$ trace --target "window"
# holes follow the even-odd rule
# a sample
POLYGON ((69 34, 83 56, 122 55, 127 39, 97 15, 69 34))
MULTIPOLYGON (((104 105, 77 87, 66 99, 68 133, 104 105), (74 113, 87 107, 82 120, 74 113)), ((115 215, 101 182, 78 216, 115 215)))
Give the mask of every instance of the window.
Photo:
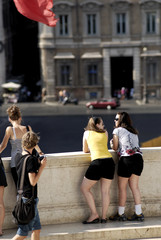
POLYGON ((146 29, 147 33, 152 34, 156 33, 156 14, 154 13, 150 13, 150 12, 146 14, 146 29))
MULTIPOLYGON (((67 38, 69 40, 70 36, 72 38, 73 36, 72 19, 72 10, 75 5, 74 3, 71 3, 71 1, 61 0, 57 0, 59 1, 54 1, 54 12, 59 20, 57 24, 57 27, 55 27, 55 36, 56 38, 60 38, 62 41, 58 42, 61 44, 65 44, 63 42, 63 39, 67 38)), ((72 39, 71 40, 72 43, 72 39)))
POLYGON ((116 1, 109 1, 112 3, 110 3, 112 10, 112 30, 113 28, 112 36, 114 41, 118 41, 118 39, 121 39, 125 41, 130 41, 130 36, 131 16, 131 9, 132 1, 124 0, 118 0, 116 1))
POLYGON ((68 23, 69 25, 68 20, 68 15, 59 15, 59 34, 62 36, 68 35, 69 33, 69 28, 68 23))
POLYGON ((82 9, 82 24, 83 36, 87 42, 92 43, 90 42, 94 39, 97 41, 99 41, 101 27, 100 29, 100 21, 101 7, 104 5, 98 0, 84 0, 82 1, 78 1, 82 3, 79 4, 82 9))
POLYGON ((88 84, 91 85, 97 85, 98 83, 98 68, 96 64, 91 64, 93 65, 88 65, 88 84))
POLYGON ((97 30, 96 27, 96 14, 87 14, 87 34, 90 35, 95 35, 97 30))
POLYGON ((68 65, 64 65, 62 66, 61 67, 61 74, 60 72, 61 76, 61 85, 70 85, 70 66, 68 65))
POLYGON ((126 14, 124 13, 117 13, 116 16, 116 33, 119 34, 126 34, 126 14))
POLYGON ((158 83, 157 72, 157 63, 155 62, 150 62, 152 63, 148 63, 147 66, 147 75, 146 73, 147 79, 149 84, 154 84, 158 83))
POLYGON ((142 41, 148 39, 151 41, 161 40, 160 39, 160 1, 154 0, 153 2, 152 0, 148 1, 141 0, 140 2, 141 6, 142 22, 142 41))

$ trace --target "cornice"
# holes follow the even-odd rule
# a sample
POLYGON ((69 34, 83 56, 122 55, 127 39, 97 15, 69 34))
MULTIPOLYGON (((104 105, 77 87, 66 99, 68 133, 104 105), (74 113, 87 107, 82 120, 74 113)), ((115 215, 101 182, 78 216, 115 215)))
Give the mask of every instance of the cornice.
POLYGON ((110 3, 111 5, 119 3, 125 3, 132 4, 132 1, 130 0, 111 0, 110 3))
POLYGON ((91 3, 99 6, 103 6, 103 3, 99 2, 101 1, 93 0, 85 0, 84 2, 80 3, 80 6, 82 6, 86 5, 91 4, 91 3))
POLYGON ((152 2, 159 3, 161 4, 161 0, 139 0, 139 4, 143 4, 152 2))
POLYGON ((60 5, 67 5, 71 7, 75 6, 74 5, 74 4, 68 1, 60 1, 58 2, 54 1, 54 7, 60 5))

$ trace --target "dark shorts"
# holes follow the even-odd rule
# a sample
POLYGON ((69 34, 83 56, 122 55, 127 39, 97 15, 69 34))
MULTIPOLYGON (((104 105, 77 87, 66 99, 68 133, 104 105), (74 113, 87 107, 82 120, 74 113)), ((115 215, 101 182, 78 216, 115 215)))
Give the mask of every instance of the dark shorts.
POLYGON ((6 187, 7 185, 7 183, 5 171, 2 160, 0 158, 0 186, 2 186, 6 187))
POLYGON ((112 158, 106 158, 102 159, 98 159, 94 160, 90 163, 90 165, 87 170, 85 176, 87 179, 94 180, 100 180, 101 178, 112 179, 114 178, 115 166, 115 164, 112 158))
POLYGON ((129 178, 132 174, 134 174, 138 176, 140 176, 142 172, 143 168, 143 159, 141 154, 135 154, 131 156, 122 156, 119 161, 118 166, 118 176, 129 178))

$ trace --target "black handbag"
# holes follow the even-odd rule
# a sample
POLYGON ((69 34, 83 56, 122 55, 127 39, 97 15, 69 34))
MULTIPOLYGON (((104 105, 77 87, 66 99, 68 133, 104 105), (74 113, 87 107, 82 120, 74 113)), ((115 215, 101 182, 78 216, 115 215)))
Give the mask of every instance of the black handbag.
POLYGON ((34 218, 35 214, 35 209, 34 192, 34 187, 32 187, 32 197, 29 199, 25 199, 25 201, 24 202, 22 198, 23 194, 23 190, 24 178, 25 172, 26 162, 29 156, 27 156, 24 161, 23 165, 21 178, 20 185, 20 189, 18 191, 18 197, 16 203, 16 204, 13 211, 12 210, 12 214, 14 218, 16 224, 20 224, 23 225, 27 224, 34 218))

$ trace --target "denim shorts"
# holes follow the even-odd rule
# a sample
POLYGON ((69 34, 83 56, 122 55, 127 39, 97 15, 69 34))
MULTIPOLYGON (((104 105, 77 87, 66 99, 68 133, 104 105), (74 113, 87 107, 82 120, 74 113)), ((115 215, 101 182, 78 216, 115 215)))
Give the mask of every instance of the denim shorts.
MULTIPOLYGON (((39 199, 37 197, 35 200, 35 217, 28 223, 30 224, 22 225, 18 225, 17 235, 22 236, 28 236, 29 231, 39 230, 41 229, 41 225, 38 211, 37 207, 39 199)), ((23 198, 23 202, 24 201, 27 199, 23 198)))

